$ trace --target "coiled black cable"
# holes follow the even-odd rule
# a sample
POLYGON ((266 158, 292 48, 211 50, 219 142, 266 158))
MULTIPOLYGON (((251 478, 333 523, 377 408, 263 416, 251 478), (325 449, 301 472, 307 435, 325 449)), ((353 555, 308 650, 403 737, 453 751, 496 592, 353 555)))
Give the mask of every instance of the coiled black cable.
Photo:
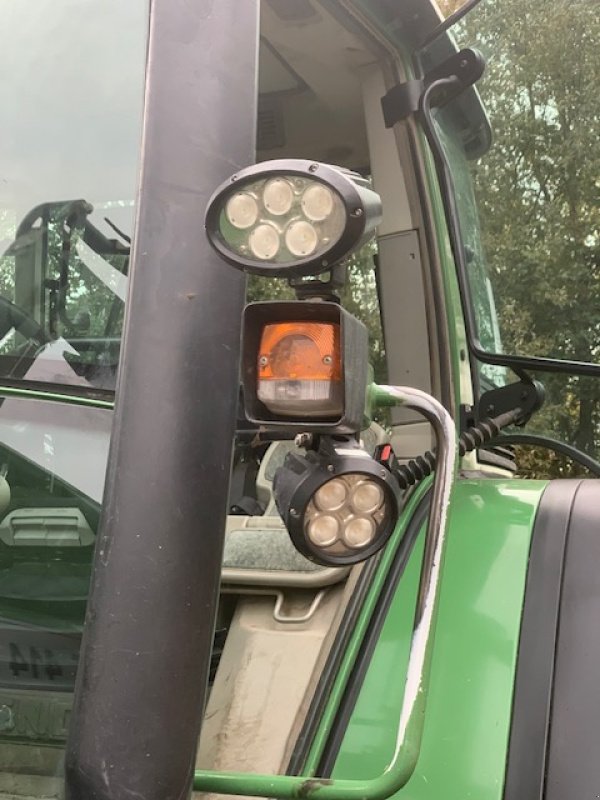
MULTIPOLYGON (((461 457, 496 438, 502 429, 521 420, 523 412, 520 407, 503 414, 485 419, 477 423, 466 431, 459 437, 458 444, 459 453, 461 457)), ((394 474, 398 481, 401 488, 405 490, 432 474, 436 465, 436 454, 432 451, 427 451, 423 455, 411 460, 406 464, 397 464, 394 469, 394 474)))

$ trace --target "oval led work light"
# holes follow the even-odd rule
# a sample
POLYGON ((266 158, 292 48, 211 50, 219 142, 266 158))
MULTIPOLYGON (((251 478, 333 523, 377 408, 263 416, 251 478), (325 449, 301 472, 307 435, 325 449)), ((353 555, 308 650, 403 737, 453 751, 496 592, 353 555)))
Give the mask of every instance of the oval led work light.
POLYGON ((323 273, 342 260, 369 238, 381 219, 381 200, 369 187, 368 181, 358 174, 338 167, 299 159, 285 159, 264 162, 241 170, 218 188, 208 204, 205 220, 206 231, 210 243, 227 262, 244 271, 265 276, 299 277, 323 273))

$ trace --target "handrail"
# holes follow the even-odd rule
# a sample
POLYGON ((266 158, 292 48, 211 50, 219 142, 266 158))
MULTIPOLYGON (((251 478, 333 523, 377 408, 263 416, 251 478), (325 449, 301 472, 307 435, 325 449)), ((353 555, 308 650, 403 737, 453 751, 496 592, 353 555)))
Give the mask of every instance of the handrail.
POLYGON ((431 507, 428 520, 402 706, 399 721, 394 754, 390 763, 379 777, 367 780, 345 779, 329 779, 305 776, 269 775, 201 770, 194 771, 193 790, 212 793, 277 798, 318 798, 322 800, 387 800, 408 782, 417 764, 423 732, 440 589, 440 578, 448 529, 449 507, 457 464, 456 430, 452 417, 436 399, 417 389, 394 386, 377 386, 373 388, 375 403, 379 405, 401 405, 421 413, 432 425, 436 439, 436 464, 431 507))

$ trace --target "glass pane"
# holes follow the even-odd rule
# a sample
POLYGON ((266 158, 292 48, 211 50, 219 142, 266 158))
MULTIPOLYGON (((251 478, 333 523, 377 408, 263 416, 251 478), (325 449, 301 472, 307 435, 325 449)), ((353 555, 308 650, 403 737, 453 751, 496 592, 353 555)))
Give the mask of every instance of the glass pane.
POLYGON ((21 399, 0 398, 0 796, 5 797, 60 796, 63 750, 66 738, 98 523, 112 413, 108 410, 21 399))
MULTIPOLYGON (((540 373, 531 375, 544 385, 546 398, 544 405, 523 428, 507 430, 507 434, 536 434, 571 445, 581 452, 600 462, 600 382, 595 378, 573 375, 540 373)), ((529 445, 516 447, 516 460, 519 475, 528 477, 551 478, 567 478, 582 475, 590 478, 588 470, 575 461, 549 448, 533 447, 529 445)))
MULTIPOLYGON (((596 0, 532 0, 525 5, 519 0, 484 0, 455 31, 460 46, 475 46, 487 55, 487 71, 477 87, 492 124, 494 144, 484 156, 471 159, 467 144, 480 121, 473 102, 468 110, 464 97, 438 113, 437 118, 454 175, 479 337, 483 349, 517 354, 598 363, 600 343, 600 239, 599 179, 600 171, 600 99, 596 89, 600 68, 600 18, 596 0), (497 311, 498 332, 492 304, 484 299, 493 290, 497 311)), ((439 60, 432 48, 429 57, 439 60)))
POLYGON ((29 5, 15 0, 0 0, 1 25, 0 35, 0 127, 2 131, 0 155, 0 376, 102 389, 114 388, 127 284, 127 271, 141 128, 148 2, 39 0, 29 5))

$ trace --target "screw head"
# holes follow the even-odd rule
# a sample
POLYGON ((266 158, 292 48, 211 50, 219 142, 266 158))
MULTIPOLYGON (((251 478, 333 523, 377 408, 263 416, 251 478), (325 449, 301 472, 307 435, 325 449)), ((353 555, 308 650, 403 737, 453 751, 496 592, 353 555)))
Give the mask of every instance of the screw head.
POLYGON ((313 173, 317 171, 319 166, 317 163, 314 163, 309 166, 309 172, 313 173))
POLYGON ((267 365, 268 363, 268 358, 265 356, 260 356, 259 361, 259 366, 263 367, 267 365))
POLYGON ((332 357, 329 355, 325 355, 322 360, 325 365, 330 365, 332 362, 332 357))
POLYGON ((335 468, 333 464, 329 464, 328 466, 327 464, 327 471, 331 473, 335 472, 335 468))
POLYGON ((313 434, 308 432, 303 432, 296 435, 294 442, 297 447, 305 448, 311 446, 313 441, 313 434))
POLYGON ((352 212, 352 216, 357 217, 361 217, 363 214, 363 209, 359 207, 359 208, 354 209, 352 212))

